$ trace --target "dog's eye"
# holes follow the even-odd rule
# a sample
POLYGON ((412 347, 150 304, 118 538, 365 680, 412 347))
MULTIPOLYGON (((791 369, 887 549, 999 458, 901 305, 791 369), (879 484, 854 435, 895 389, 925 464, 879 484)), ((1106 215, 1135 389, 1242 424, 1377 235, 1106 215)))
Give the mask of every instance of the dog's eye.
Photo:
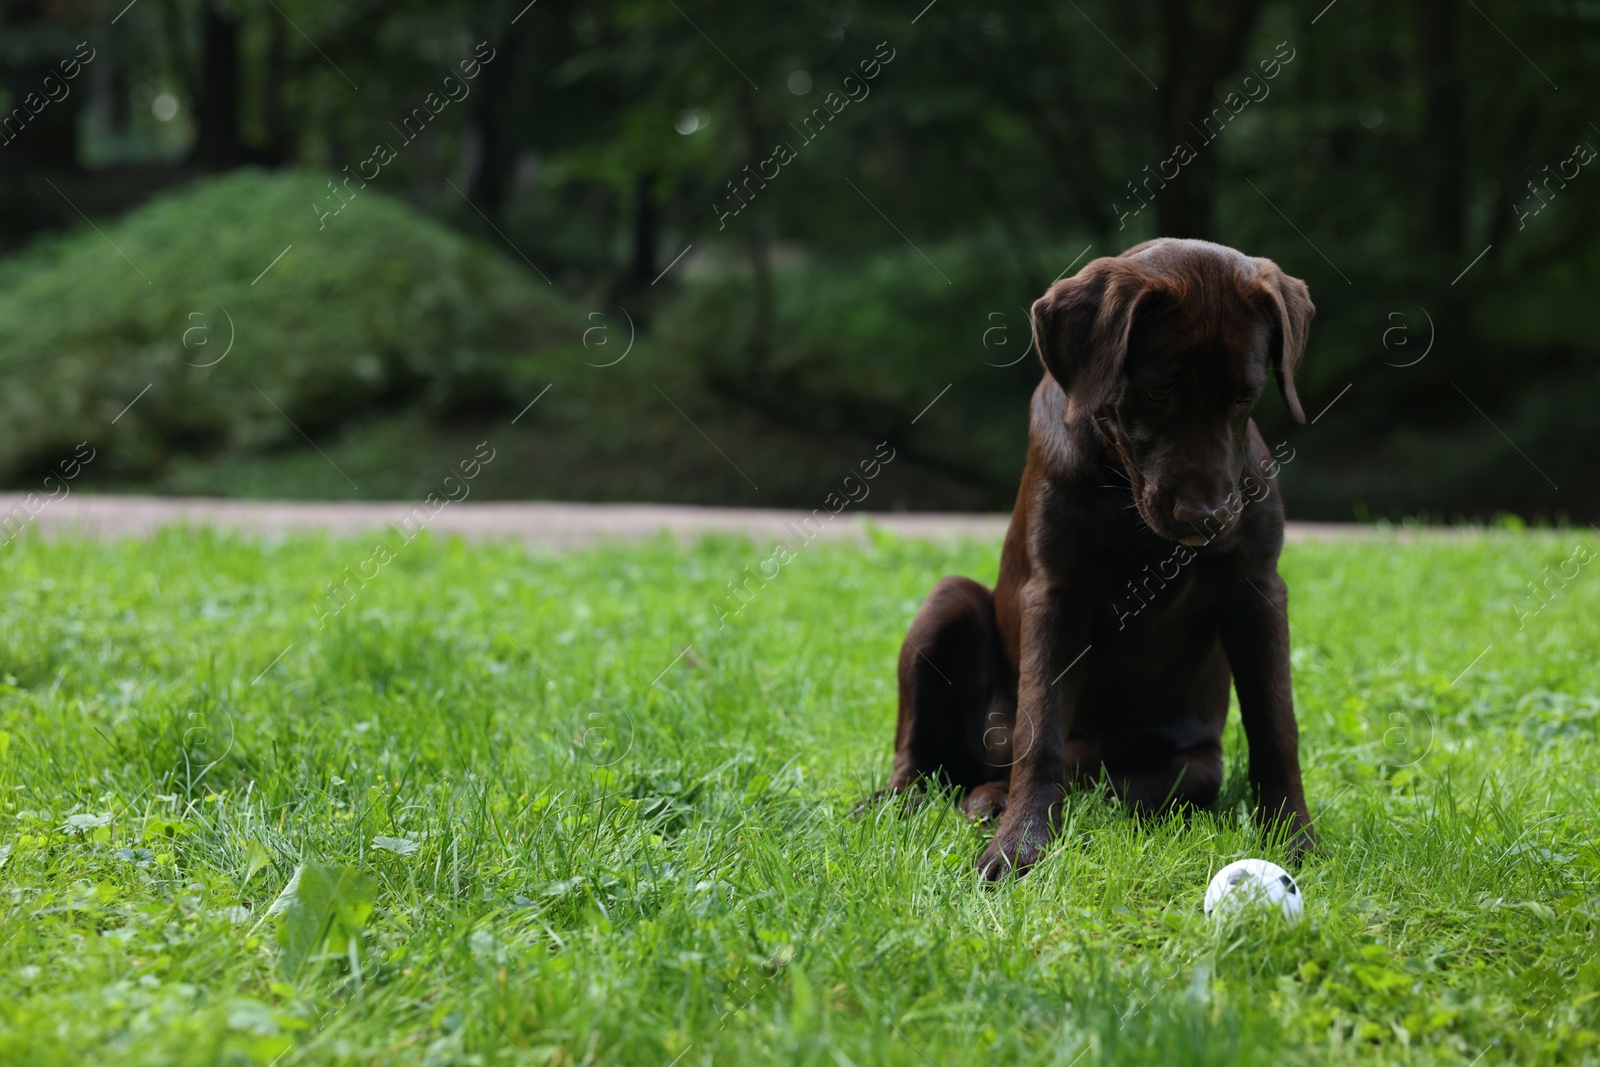
POLYGON ((1144 389, 1142 392, 1145 398, 1153 403, 1162 403, 1171 398, 1171 390, 1167 389, 1156 390, 1150 389, 1144 389))

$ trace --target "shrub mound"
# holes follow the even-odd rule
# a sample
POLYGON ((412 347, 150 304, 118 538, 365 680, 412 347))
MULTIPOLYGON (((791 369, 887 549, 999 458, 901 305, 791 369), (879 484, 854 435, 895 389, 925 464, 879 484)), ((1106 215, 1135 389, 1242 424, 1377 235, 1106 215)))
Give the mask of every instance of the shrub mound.
POLYGON ((319 221, 316 204, 326 210, 333 198, 324 174, 250 170, 196 183, 112 223, 44 242, 0 265, 0 480, 15 482, 51 468, 85 439, 98 448, 97 475, 136 476, 158 470, 175 454, 304 445, 298 430, 313 434, 377 409, 419 405, 439 420, 468 417, 503 403, 503 378, 516 354, 578 339, 582 321, 544 281, 487 247, 371 187, 359 190, 340 214, 319 221))

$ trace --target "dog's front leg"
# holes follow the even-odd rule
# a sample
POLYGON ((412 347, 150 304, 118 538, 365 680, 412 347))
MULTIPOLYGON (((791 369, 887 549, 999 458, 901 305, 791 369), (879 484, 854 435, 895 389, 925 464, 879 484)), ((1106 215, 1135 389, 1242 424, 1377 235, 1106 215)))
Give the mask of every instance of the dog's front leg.
POLYGON ((1280 826, 1289 831, 1289 847, 1297 855, 1317 842, 1304 797, 1298 751, 1298 732, 1293 703, 1286 585, 1276 571, 1252 578, 1242 578, 1223 617, 1222 640, 1234 677, 1249 753, 1249 780, 1257 798, 1259 820, 1268 828, 1280 826))
POLYGON ((983 879, 993 881, 1024 872, 1037 861, 1054 832, 1067 781, 1066 742, 1087 669, 1077 660, 1087 648, 1087 627, 1064 610, 1060 590, 1034 578, 1021 589, 1022 614, 1018 706, 1014 733, 1009 802, 993 839, 977 863, 983 879))

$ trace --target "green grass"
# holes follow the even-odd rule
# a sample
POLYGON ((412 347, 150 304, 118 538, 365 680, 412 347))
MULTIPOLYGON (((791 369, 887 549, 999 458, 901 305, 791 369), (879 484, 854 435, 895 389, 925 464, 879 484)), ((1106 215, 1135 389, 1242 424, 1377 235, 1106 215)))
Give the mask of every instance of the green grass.
MULTIPOLYGON (((1294 664, 1308 793, 1327 848, 1301 870, 1308 922, 1213 931, 1198 907, 1208 877, 1233 857, 1277 854, 1247 824, 1237 772, 1217 810, 1140 824, 1096 795, 1073 799, 1064 836, 1033 875, 993 891, 978 887, 971 867, 985 837, 943 804, 852 819, 851 805, 887 772, 899 633, 938 574, 994 575, 997 545, 893 541, 808 548, 719 631, 713 599, 771 548, 732 540, 533 557, 516 548, 421 540, 408 545, 321 631, 314 619, 327 582, 372 556, 374 539, 257 542, 176 530, 151 543, 15 542, 1 551, 0 894, 0 1061, 36 1064, 423 1063, 1418 1063, 1593 1062, 1600 1054, 1600 854, 1594 842, 1600 775, 1600 584, 1590 564, 1520 632, 1514 607, 1589 534, 1514 534, 1290 547, 1294 664), (284 916, 265 917, 300 864, 307 868, 284 916)), ((1242 755, 1236 723, 1229 732, 1230 768, 1242 755)))

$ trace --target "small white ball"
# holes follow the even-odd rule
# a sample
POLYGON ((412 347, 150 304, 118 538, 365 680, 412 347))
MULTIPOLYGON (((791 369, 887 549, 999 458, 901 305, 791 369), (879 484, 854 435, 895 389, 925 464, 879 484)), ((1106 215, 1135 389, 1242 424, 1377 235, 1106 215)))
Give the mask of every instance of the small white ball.
POLYGON ((1216 918, 1235 913, 1241 908, 1252 905, 1278 908, 1291 925, 1297 924, 1303 915, 1303 899, 1297 883, 1282 867, 1263 859, 1244 859, 1229 864, 1221 869, 1211 881, 1205 894, 1204 909, 1208 916, 1216 918))

